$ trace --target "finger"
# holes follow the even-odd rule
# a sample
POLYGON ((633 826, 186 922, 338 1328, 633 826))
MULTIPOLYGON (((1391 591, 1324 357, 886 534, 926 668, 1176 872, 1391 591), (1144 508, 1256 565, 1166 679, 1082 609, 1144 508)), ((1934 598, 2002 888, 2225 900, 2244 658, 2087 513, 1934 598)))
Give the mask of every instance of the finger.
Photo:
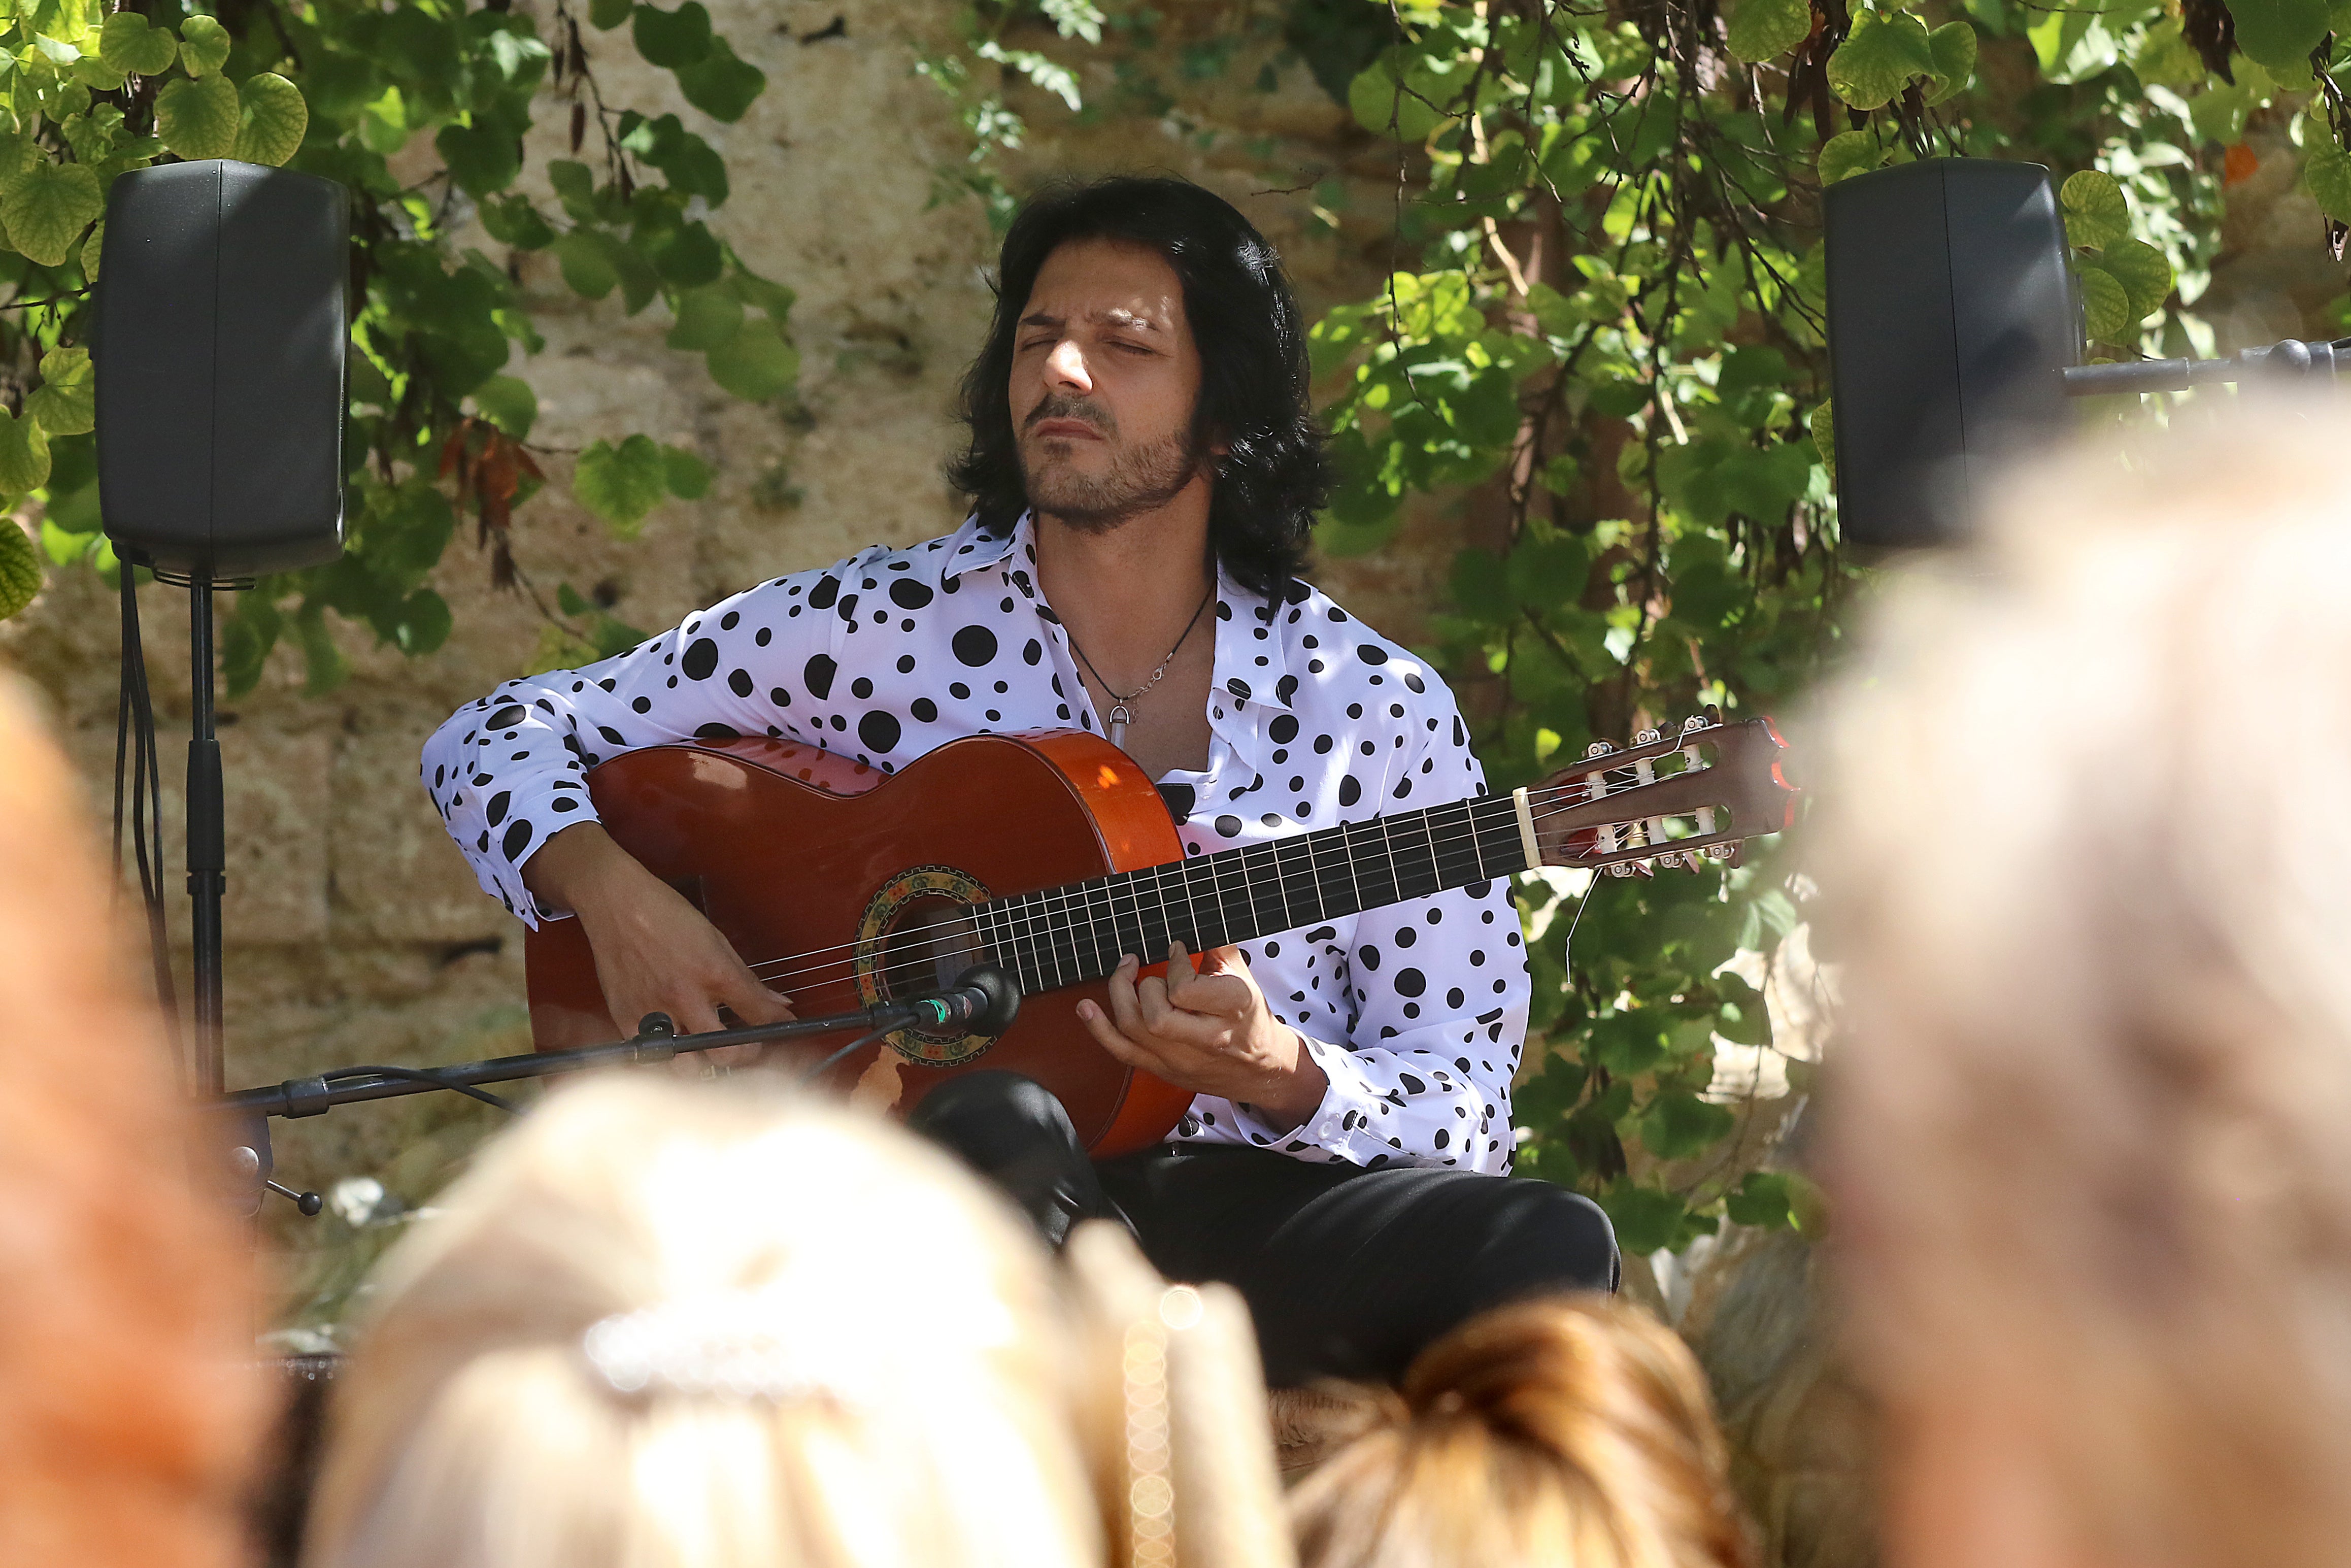
POLYGON ((1179 941, 1171 941, 1168 952, 1165 972, 1171 990, 1182 980, 1189 980, 1196 973, 1192 958, 1184 944, 1179 941))
POLYGON ((748 969, 738 963, 726 978, 723 991, 717 998, 747 1024, 768 1023, 789 1019, 795 1016, 789 997, 765 987, 748 969))
POLYGON ((1117 1029, 1131 1037, 1145 1032, 1134 977, 1140 966, 1132 956, 1122 956, 1120 962, 1106 981, 1109 1015, 1117 1029))
POLYGON ((1176 1011, 1169 1001, 1167 982, 1160 977, 1147 977, 1139 983, 1136 989, 1144 1033, 1155 1035, 1176 1011))
POLYGON ((1081 1021, 1102 1048, 1124 1065, 1157 1072, 1162 1065, 1154 1054, 1139 1045, 1113 1025, 1109 1017, 1099 1005, 1090 1000, 1079 1002, 1076 1009, 1081 1021))

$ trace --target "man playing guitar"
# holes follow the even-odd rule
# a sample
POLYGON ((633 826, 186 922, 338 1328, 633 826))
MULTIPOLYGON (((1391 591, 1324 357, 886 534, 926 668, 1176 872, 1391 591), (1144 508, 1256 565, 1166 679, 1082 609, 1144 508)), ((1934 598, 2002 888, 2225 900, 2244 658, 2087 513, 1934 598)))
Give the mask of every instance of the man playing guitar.
MULTIPOLYGON (((614 1019, 665 1011, 684 1032, 790 1016, 696 906, 639 863, 598 825, 584 771, 615 752, 703 735, 785 737, 891 770, 961 735, 1075 727, 1107 735, 1159 783, 1189 856, 1483 793, 1483 778, 1444 683, 1296 577, 1325 484, 1322 437, 1311 420, 1303 324, 1273 250, 1229 204, 1184 181, 1127 178, 1049 191, 1026 205, 1004 242, 993 329, 963 388, 971 442, 950 473, 975 509, 956 534, 761 584, 601 664, 510 682, 455 715, 425 747, 423 773, 438 810, 487 889, 527 922, 578 917, 614 1019)), ((1222 950, 1134 954, 1109 980, 1109 1006, 1075 1004, 1101 1049, 1196 1096, 1168 1143, 1092 1163, 1050 1092, 1009 1072, 973 1072, 933 1092, 913 1121, 995 1178, 1056 1242, 1077 1217, 1123 1218, 1170 1278, 1232 1281, 1251 1303, 1272 1383, 1398 1375, 1419 1348, 1474 1312, 1540 1290, 1614 1288, 1619 1262, 1607 1220, 1590 1201, 1548 1183, 1510 1177, 1510 1089, 1528 1019, 1528 967, 1508 886, 1489 881, 1222 950)))

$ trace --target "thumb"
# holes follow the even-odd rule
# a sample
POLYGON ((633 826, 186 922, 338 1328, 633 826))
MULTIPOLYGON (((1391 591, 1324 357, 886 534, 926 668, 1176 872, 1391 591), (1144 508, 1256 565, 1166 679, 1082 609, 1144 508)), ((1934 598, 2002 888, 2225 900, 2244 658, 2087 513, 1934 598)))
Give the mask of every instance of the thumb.
POLYGON ((1246 975, 1249 969, 1245 956, 1237 946, 1228 945, 1207 950, 1200 955, 1197 968, 1200 975, 1237 974, 1246 975))

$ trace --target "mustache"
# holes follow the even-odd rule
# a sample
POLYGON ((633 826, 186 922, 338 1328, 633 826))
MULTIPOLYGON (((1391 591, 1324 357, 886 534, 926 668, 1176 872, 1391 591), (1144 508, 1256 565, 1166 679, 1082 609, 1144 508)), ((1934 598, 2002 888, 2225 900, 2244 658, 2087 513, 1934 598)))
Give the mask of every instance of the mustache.
POLYGON ((1109 412, 1090 400, 1071 394, 1049 394, 1040 401, 1023 421, 1022 429, 1024 434, 1038 423, 1049 419, 1078 419, 1108 434, 1115 433, 1115 421, 1109 412))

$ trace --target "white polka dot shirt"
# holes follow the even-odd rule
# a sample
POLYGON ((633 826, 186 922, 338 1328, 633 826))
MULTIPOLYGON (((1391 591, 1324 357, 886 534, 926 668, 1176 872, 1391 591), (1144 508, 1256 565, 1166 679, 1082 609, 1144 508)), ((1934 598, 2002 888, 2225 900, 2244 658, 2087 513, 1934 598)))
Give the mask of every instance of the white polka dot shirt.
MULTIPOLYGON (((530 924, 560 914, 536 907, 518 870, 549 834, 595 815, 583 781, 590 766, 631 748, 704 735, 766 735, 812 743, 893 772, 938 745, 971 734, 1072 727, 1102 731, 1061 624, 1035 585, 1032 527, 1025 517, 1008 538, 989 536, 974 521, 949 536, 899 551, 876 547, 832 566, 772 580, 726 600, 628 653, 587 667, 511 681, 455 715, 425 745, 422 777, 446 825, 488 892, 530 924)), ((1173 1141, 1255 1145, 1309 1161, 1507 1171, 1513 1153, 1508 1094, 1526 1028, 1530 986, 1515 908, 1505 884, 1487 882, 1250 941, 1240 946, 1277 1018, 1298 1029, 1330 1083, 1321 1104, 1295 1129, 1278 1131, 1249 1106, 1206 1094, 1195 1098, 1173 1141)), ((1319 591, 1301 585, 1271 605, 1219 573, 1207 766, 1159 780, 1188 856, 1482 794, 1484 779, 1448 689, 1425 664, 1381 639, 1319 591)))

